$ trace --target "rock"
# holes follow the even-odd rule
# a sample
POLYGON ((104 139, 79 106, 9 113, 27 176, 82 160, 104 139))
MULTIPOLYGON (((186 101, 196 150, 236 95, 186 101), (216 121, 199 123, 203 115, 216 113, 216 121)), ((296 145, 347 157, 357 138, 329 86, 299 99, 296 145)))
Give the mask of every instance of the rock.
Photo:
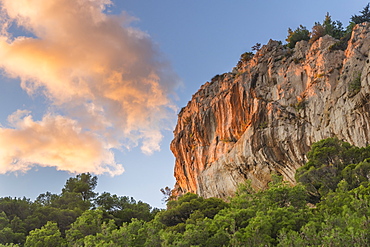
POLYGON ((335 136, 357 146, 364 146, 370 144, 370 83, 369 79, 370 69, 369 56, 370 38, 370 27, 368 23, 358 24, 354 29, 346 51, 332 49, 333 45, 339 41, 329 36, 322 37, 312 44, 305 41, 298 42, 293 50, 282 46, 279 42, 271 40, 257 52, 251 60, 242 62, 232 72, 214 77, 211 81, 204 84, 180 112, 171 147, 176 159, 175 168, 176 183, 174 193, 176 195, 192 192, 204 197, 218 197, 226 199, 234 194, 238 184, 248 179, 252 181, 252 186, 258 189, 265 188, 270 181, 272 173, 283 175, 284 180, 295 184, 295 170, 306 162, 306 155, 311 144, 322 139, 335 136))

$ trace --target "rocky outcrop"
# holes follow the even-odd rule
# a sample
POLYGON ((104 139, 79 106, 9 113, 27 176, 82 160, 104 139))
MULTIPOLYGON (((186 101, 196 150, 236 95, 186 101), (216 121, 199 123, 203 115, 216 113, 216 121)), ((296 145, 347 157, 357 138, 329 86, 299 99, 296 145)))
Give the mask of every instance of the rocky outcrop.
POLYGON ((311 144, 325 138, 335 136, 358 146, 364 146, 370 144, 370 84, 369 80, 370 66, 368 55, 370 46, 370 27, 368 23, 356 25, 345 51, 335 49, 337 40, 329 36, 324 36, 312 44, 305 41, 299 42, 293 50, 282 46, 279 42, 271 40, 256 53, 253 58, 240 64, 233 72, 214 77, 211 82, 205 83, 179 113, 171 149, 176 158, 175 171, 176 182, 174 193, 178 195, 188 192, 196 193, 204 197, 217 197, 226 198, 233 195, 239 183, 250 179, 254 188, 264 188, 270 180, 272 173, 281 174, 285 180, 295 184, 294 171, 304 164, 311 144))

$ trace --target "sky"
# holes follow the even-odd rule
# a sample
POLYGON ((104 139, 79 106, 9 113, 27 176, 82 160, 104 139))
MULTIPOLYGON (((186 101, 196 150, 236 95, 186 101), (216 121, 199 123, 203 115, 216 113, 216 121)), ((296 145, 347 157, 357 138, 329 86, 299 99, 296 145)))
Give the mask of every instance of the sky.
POLYGON ((163 0, 159 1, 145 0, 55 0, 51 1, 35 0, 0 0, 1 7, 0 22, 0 196, 25 197, 34 200, 38 195, 47 191, 59 194, 68 178, 82 172, 89 172, 98 176, 97 192, 101 193, 105 191, 122 196, 130 196, 156 207, 165 208, 160 189, 174 184, 174 157, 169 148, 178 111, 184 107, 201 85, 217 74, 231 71, 238 61, 241 54, 247 51, 256 43, 266 44, 271 39, 285 41, 288 28, 296 29, 301 23, 309 29, 318 21, 322 22, 327 12, 335 19, 347 26, 351 15, 357 14, 369 2, 344 0, 328 1, 301 1, 285 0, 277 1, 221 0, 185 1, 163 0))

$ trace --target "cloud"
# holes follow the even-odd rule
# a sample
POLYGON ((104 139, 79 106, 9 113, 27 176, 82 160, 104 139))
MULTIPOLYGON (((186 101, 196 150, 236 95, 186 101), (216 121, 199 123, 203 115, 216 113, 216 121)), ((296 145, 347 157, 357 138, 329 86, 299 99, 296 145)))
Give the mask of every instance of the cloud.
POLYGON ((107 0, 0 0, 2 31, 0 38, 0 66, 8 77, 20 79, 22 88, 30 95, 38 95, 42 93, 50 103, 50 109, 40 121, 34 121, 29 113, 19 118, 20 110, 8 118, 12 125, 8 128, 1 127, 0 143, 2 148, 0 155, 0 172, 27 170, 34 163, 44 166, 55 166, 59 169, 74 172, 91 172, 116 174, 123 171, 120 165, 116 165, 111 149, 130 148, 140 145, 143 152, 149 154, 160 149, 159 144, 163 137, 161 131, 172 128, 176 108, 169 97, 176 86, 176 78, 147 34, 130 26, 133 18, 124 13, 118 16, 106 14, 105 8, 112 3, 107 0), (13 23, 30 35, 14 37, 11 32, 13 23), (6 143, 10 143, 9 147, 3 148, 6 143), (32 142, 35 148, 27 145, 32 142))
POLYGON ((83 132, 81 128, 76 121, 60 116, 45 115, 42 120, 37 122, 33 120, 28 111, 21 111, 19 110, 9 117, 9 121, 16 129, 4 128, 0 128, 0 173, 16 171, 25 172, 35 164, 42 166, 54 166, 59 170, 65 170, 76 173, 79 173, 87 171, 99 174, 106 172, 112 175, 122 174, 123 170, 121 165, 115 163, 113 154, 94 133, 88 132, 83 132))

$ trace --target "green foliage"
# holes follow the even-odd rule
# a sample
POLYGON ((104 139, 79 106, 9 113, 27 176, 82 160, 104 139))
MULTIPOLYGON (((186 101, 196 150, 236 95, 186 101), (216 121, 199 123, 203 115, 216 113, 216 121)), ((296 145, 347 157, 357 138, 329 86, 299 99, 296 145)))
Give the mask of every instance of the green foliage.
POLYGON ((241 55, 236 67, 239 68, 241 68, 244 62, 245 63, 249 61, 254 57, 254 53, 252 52, 246 52, 241 55))
POLYGON ((100 232, 101 232, 101 227, 103 215, 103 212, 100 210, 87 210, 73 223, 72 224, 70 229, 66 231, 66 239, 71 245, 74 244, 82 244, 83 240, 84 237, 90 235, 94 235, 100 232))
POLYGON ((311 37, 309 41, 311 42, 309 43, 313 43, 321 37, 323 37, 325 34, 325 28, 318 22, 316 22, 314 26, 312 28, 311 35, 310 33, 311 37))
POLYGON ((252 188, 250 180, 241 185, 233 198, 228 203, 216 198, 205 199, 197 195, 189 193, 173 201, 167 202, 167 210, 152 210, 148 204, 136 201, 132 198, 114 195, 106 192, 95 198, 95 205, 98 209, 81 209, 80 202, 90 202, 83 199, 80 193, 66 191, 58 196, 48 193, 40 195, 34 203, 26 199, 0 198, 0 208, 7 210, 0 212, 0 245, 23 244, 27 246, 149 246, 291 246, 340 246, 344 243, 349 246, 368 246, 370 241, 370 233, 368 229, 370 209, 370 147, 362 148, 355 147, 336 138, 329 138, 313 144, 307 156, 309 161, 297 172, 298 185, 292 186, 277 175, 272 175, 272 181, 266 190, 257 191, 252 188), (65 207, 59 203, 69 200, 75 206, 65 207), (22 207, 27 212, 19 212, 22 207))
POLYGON ((362 9, 364 10, 360 11, 361 15, 354 15, 351 17, 351 21, 356 24, 362 23, 365 22, 370 22, 370 3, 369 3, 362 9))
POLYGON ((288 43, 287 42, 287 47, 292 48, 294 48, 297 42, 304 40, 308 41, 310 39, 309 32, 304 26, 300 25, 295 31, 292 31, 289 27, 288 32, 288 36, 286 40, 288 43))
POLYGON ((251 47, 252 51, 256 51, 257 53, 261 48, 261 43, 256 43, 255 45, 251 47))
POLYGON ((258 127, 260 129, 266 129, 268 126, 268 122, 264 121, 265 122, 261 122, 258 127))
MULTIPOLYGON (((270 186, 268 190, 256 192, 251 188, 249 183, 242 185, 238 191, 236 196, 232 199, 229 206, 221 210, 211 218, 204 217, 200 211, 196 211, 187 219, 182 231, 174 231, 172 227, 168 227, 162 232, 163 246, 246 246, 273 245, 277 243, 277 237, 279 232, 283 229, 291 229, 298 230, 310 219, 311 215, 306 204, 307 195, 303 186, 293 187, 277 178, 270 186)), ((188 194, 184 201, 190 202, 198 197, 196 195, 188 194)), ((179 206, 172 203, 171 206, 179 206)))
MULTIPOLYGON (((167 204, 168 208, 167 210, 160 213, 159 215, 159 219, 161 223, 169 227, 178 225, 185 222, 190 219, 192 214, 199 214, 203 216, 201 218, 207 217, 212 219, 219 211, 227 206, 225 202, 217 198, 213 198, 205 199, 194 194, 188 193, 181 197, 176 201, 171 201, 167 204)), ((184 230, 180 228, 172 228, 178 230, 184 230)))
POLYGON ((85 201, 89 201, 95 198, 97 194, 97 193, 93 192, 93 191, 97 185, 97 177, 93 176, 89 173, 83 173, 78 175, 74 178, 69 178, 66 183, 62 191, 62 194, 69 193, 77 193, 81 195, 83 200, 85 201))
MULTIPOLYGON (((159 234, 162 224, 158 222, 145 224, 153 220, 159 210, 141 201, 137 202, 132 198, 123 196, 121 197, 105 192, 99 196, 92 190, 96 187, 97 179, 88 174, 80 174, 73 178, 68 179, 62 193, 58 195, 47 192, 39 195, 34 203, 28 199, 12 198, 8 197, 0 198, 0 245, 5 243, 8 247, 17 244, 23 245, 26 241, 27 234, 27 246, 62 246, 66 245, 71 246, 112 246, 102 244, 102 241, 106 243, 112 242, 114 246, 119 246, 122 241, 127 244, 127 241, 119 237, 120 232, 135 227, 130 224, 135 222, 136 228, 145 240, 144 246, 159 246, 159 234), (148 228, 145 231, 138 227, 138 222, 148 228), (88 210, 93 206, 100 208, 96 210, 88 210), (110 241, 113 235, 119 240, 110 241), (158 228, 153 230, 153 225, 158 228), (59 245, 59 239, 63 240, 59 245), (44 244, 42 239, 46 239, 44 244), (156 235, 152 235, 155 231, 156 235), (95 206, 93 203, 94 198, 95 206)), ((131 231, 125 235, 130 236, 131 231)), ((125 246, 133 246, 129 244, 125 246)))
POLYGON ((346 31, 344 36, 340 38, 341 39, 329 47, 330 52, 331 51, 340 50, 345 51, 347 49, 348 45, 348 41, 350 40, 352 30, 351 23, 349 27, 348 25, 348 30, 349 28, 351 29, 346 31))
POLYGON ((314 211, 314 214, 310 221, 298 231, 282 232, 279 237, 280 241, 280 246, 368 246, 370 238, 368 230, 368 215, 370 207, 369 189, 362 186, 352 190, 347 190, 344 180, 335 192, 329 193, 326 199, 319 203, 314 211))
POLYGON ((361 72, 356 72, 358 73, 354 73, 353 79, 349 85, 348 84, 349 97, 353 97, 354 96, 359 92, 360 92, 361 88, 361 72))
POLYGON ((352 178, 351 180, 352 164, 356 164, 368 158, 370 158, 369 147, 365 148, 359 148, 351 145, 336 138, 328 138, 313 144, 309 153, 307 153, 308 161, 305 165, 297 170, 295 179, 305 185, 312 198, 311 198, 313 202, 317 201, 323 196, 327 195, 330 191, 334 191, 337 187, 338 184, 344 177, 353 189, 357 184, 352 178))
POLYGON ((240 58, 240 61, 245 62, 246 62, 252 59, 254 55, 254 53, 252 52, 246 52, 242 54, 240 58))
MULTIPOLYGON (((323 24, 320 24, 320 22, 316 22, 312 29, 310 43, 312 43, 319 39, 321 37, 326 36, 324 35, 329 35, 337 39, 341 39, 345 36, 346 32, 343 27, 343 24, 339 21, 332 21, 331 16, 327 13, 323 22, 323 24)), ((340 44, 343 45, 345 44, 340 44)))
POLYGON ((95 202, 96 206, 103 210, 105 219, 114 219, 117 226, 121 226, 123 222, 130 222, 133 218, 145 221, 149 221, 153 219, 155 215, 158 211, 158 209, 154 209, 148 204, 140 201, 136 202, 132 197, 130 198, 125 196, 119 197, 116 195, 112 195, 106 192, 96 198, 95 202))
POLYGON ((369 181, 370 169, 370 159, 365 159, 364 161, 357 164, 352 164, 345 167, 342 171, 342 176, 344 180, 348 183, 348 188, 352 189, 358 187, 362 185, 364 186, 368 186, 369 181))
POLYGON ((343 24, 339 21, 332 21, 331 16, 327 13, 323 22, 323 26, 325 30, 325 34, 327 34, 333 37, 333 38, 340 39, 342 36, 343 38, 344 31, 343 24))
POLYGON ((63 238, 62 239, 61 234, 58 228, 57 224, 49 221, 47 224, 39 229, 32 230, 27 237, 24 247, 57 247, 64 246, 65 242, 63 238))
POLYGON ((11 243, 20 244, 24 243, 25 238, 25 234, 24 233, 20 233, 14 232, 12 228, 10 227, 5 227, 0 229, 0 244, 4 244, 11 243))
POLYGON ((0 212, 0 229, 4 229, 6 227, 10 226, 10 223, 8 218, 5 212, 1 211, 3 212, 0 212))
POLYGON ((31 201, 29 199, 23 198, 24 199, 19 198, 3 197, 4 198, 0 198, 0 212, 3 211, 7 216, 10 220, 17 216, 23 220, 27 218, 33 212, 34 208, 31 201))
POLYGON ((294 103, 294 107, 296 111, 299 111, 305 109, 306 105, 307 105, 307 101, 304 99, 300 99, 300 101, 299 99, 295 105, 294 103))
POLYGON ((51 206, 53 202, 55 202, 58 198, 59 200, 59 196, 50 192, 40 194, 36 199, 35 202, 36 203, 42 206, 51 206))

